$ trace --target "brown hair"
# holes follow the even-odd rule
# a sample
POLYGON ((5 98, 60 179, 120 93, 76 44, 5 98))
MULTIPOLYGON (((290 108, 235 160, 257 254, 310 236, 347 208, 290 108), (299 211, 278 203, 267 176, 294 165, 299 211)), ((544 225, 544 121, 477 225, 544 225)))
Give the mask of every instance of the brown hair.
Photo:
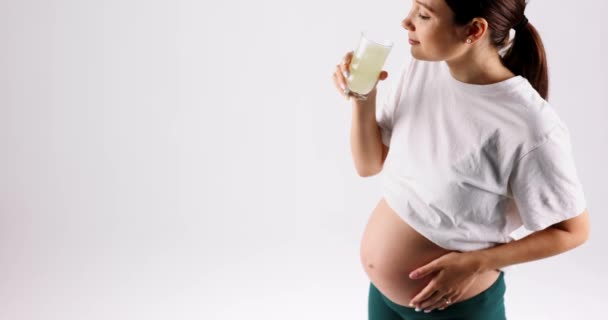
POLYGON ((500 50, 512 44, 501 58, 503 64, 515 74, 524 76, 541 96, 546 100, 548 99, 548 70, 545 50, 540 36, 536 28, 529 23, 517 30, 514 39, 509 41, 510 29, 517 25, 524 17, 524 11, 527 4, 524 0, 444 0, 454 13, 454 23, 461 26, 466 24, 476 17, 484 18, 488 23, 488 28, 492 45, 500 50))

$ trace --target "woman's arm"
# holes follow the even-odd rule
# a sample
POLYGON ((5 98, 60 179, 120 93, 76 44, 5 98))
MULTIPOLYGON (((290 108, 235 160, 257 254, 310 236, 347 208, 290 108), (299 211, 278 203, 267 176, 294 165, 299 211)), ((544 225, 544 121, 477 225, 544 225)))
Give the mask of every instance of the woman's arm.
POLYGON ((501 268, 507 266, 540 259, 556 255, 570 250, 586 242, 589 237, 589 221, 588 212, 586 211, 575 217, 551 226, 543 230, 535 232, 521 239, 486 249, 468 252, 477 258, 479 268, 478 272, 501 268))
POLYGON ((352 103, 352 120, 350 140, 351 144, 351 151, 357 172, 360 176, 365 177, 375 175, 381 171, 384 157, 380 129, 376 119, 376 87, 368 95, 368 100, 357 100, 351 97, 352 103))

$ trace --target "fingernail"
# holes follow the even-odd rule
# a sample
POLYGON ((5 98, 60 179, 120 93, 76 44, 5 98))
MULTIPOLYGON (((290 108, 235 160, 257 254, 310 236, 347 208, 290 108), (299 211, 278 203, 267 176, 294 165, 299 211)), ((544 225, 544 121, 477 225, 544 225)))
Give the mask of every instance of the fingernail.
POLYGON ((429 313, 432 311, 430 310, 424 310, 425 313, 429 313))
POLYGON ((343 74, 346 78, 348 78, 350 74, 349 71, 345 70, 344 69, 343 74))
POLYGON ((415 309, 416 313, 417 312, 421 311, 421 308, 420 310, 417 306, 415 309))

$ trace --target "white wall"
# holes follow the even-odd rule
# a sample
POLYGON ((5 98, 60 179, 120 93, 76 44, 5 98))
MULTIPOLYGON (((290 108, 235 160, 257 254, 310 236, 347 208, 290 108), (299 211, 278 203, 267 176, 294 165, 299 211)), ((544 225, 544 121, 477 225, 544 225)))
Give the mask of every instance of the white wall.
MULTIPOLYGON (((0 319, 297 319, 367 319, 367 278, 359 263, 359 240, 369 214, 380 197, 379 177, 358 178, 352 161, 349 142, 351 107, 334 89, 331 76, 339 59, 356 45, 359 30, 369 24, 383 29, 397 42, 385 66, 390 80, 409 51, 406 32, 399 26, 412 1, 248 1, 78 0, 5 0, 0 6, 0 319)), ((606 2, 586 0, 561 2, 537 0, 529 4, 526 16, 540 30, 550 59, 551 101, 571 130, 577 167, 588 198, 593 237, 583 246, 559 256, 517 266, 507 277, 506 305, 511 319, 542 319, 599 318, 608 285, 604 264, 608 204, 603 203, 608 160, 607 89, 606 34, 606 2)), ((379 84, 379 96, 384 93, 388 83, 379 84)))

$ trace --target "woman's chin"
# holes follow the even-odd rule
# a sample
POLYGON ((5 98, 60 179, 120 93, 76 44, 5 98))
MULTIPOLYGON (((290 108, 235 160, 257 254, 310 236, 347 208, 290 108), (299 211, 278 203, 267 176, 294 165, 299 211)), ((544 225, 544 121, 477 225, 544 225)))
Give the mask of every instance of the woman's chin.
POLYGON ((416 58, 418 60, 424 60, 424 58, 420 51, 419 46, 411 46, 411 50, 410 50, 412 57, 416 58))
POLYGON ((417 60, 430 61, 441 61, 446 60, 442 57, 438 56, 430 56, 421 52, 420 48, 418 48, 414 46, 413 45, 410 51, 411 55, 411 56, 417 60))

